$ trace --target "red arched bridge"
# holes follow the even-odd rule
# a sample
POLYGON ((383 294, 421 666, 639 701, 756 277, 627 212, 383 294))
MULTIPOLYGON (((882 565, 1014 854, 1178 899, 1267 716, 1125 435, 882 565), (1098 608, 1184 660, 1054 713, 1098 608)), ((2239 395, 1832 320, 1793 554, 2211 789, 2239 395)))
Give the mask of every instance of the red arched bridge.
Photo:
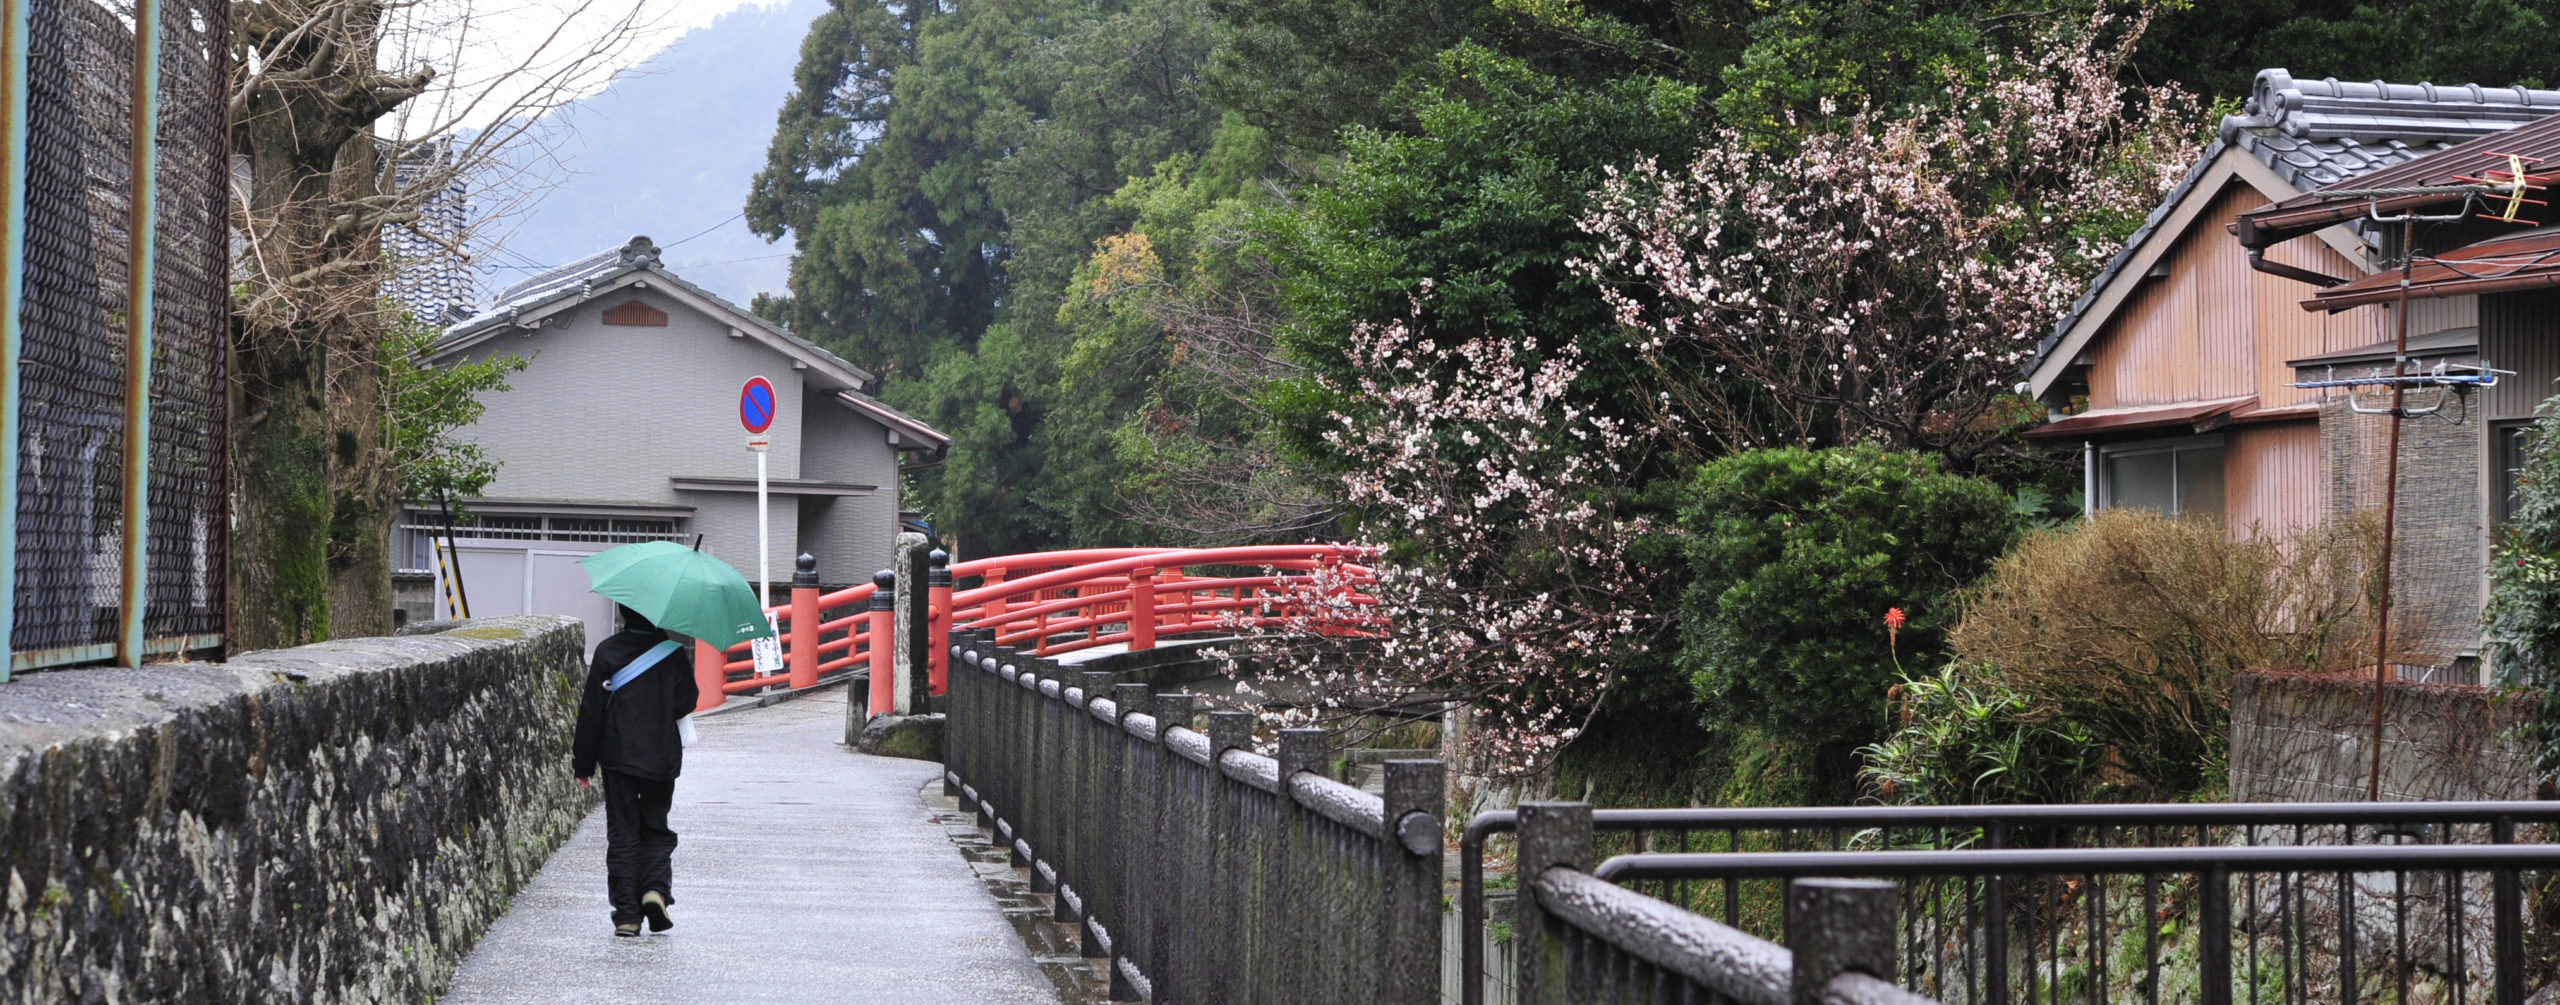
MULTIPOLYGON (((941 550, 931 552, 927 563, 923 649, 929 661, 930 694, 948 692, 949 639, 953 631, 992 631, 996 642, 1050 656, 1114 646, 1143 652, 1172 637, 1209 637, 1276 628, 1325 634, 1361 634, 1375 627, 1371 547, 1312 544, 1210 548, 1106 548, 1005 555, 948 564, 941 550)), ((833 673, 868 670, 872 711, 891 708, 895 573, 884 569, 871 584, 821 593, 804 557, 788 602, 769 609, 780 635, 781 666, 759 669, 746 642, 722 651, 699 642, 695 661, 704 709, 719 706, 727 696, 778 686, 802 689, 833 673)))

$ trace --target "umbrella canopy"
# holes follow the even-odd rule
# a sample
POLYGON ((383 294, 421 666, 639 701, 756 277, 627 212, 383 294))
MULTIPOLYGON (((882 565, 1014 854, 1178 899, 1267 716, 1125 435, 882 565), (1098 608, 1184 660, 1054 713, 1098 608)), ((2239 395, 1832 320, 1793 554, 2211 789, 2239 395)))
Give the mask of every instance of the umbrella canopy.
POLYGON ((723 561, 670 541, 652 541, 616 547, 581 559, 578 564, 587 572, 594 592, 628 607, 666 629, 699 639, 724 649, 740 642, 773 634, 754 593, 741 574, 723 561))

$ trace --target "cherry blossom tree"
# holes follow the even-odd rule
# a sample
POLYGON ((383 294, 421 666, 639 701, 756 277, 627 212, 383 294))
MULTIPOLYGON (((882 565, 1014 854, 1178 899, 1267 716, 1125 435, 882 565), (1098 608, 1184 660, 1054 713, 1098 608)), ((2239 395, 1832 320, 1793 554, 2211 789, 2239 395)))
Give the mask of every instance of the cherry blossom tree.
POLYGON ((2196 156, 2197 100, 2175 86, 2131 87, 2120 82, 2144 23, 2101 19, 2052 35, 2040 52, 1992 59, 1986 80, 1949 79, 1944 102, 1910 109, 1861 108, 1845 115, 1826 104, 1799 144, 1783 149, 1756 148, 1730 129, 1717 134, 1677 171, 1647 159, 1611 175, 1582 224, 1601 249, 1574 267, 1596 281, 1660 379, 1651 405, 1661 426, 1701 458, 1748 446, 1877 444, 1944 452, 1960 466, 2008 443, 2016 427, 2039 418, 2032 404, 2007 391, 2042 335, 2196 156))
POLYGON ((1365 404, 1358 414, 1337 414, 1325 438, 1345 462, 1345 500, 1363 513, 1362 534, 1386 546, 1373 588, 1375 610, 1344 610, 1354 599, 1338 584, 1320 579, 1270 612, 1284 617, 1263 639, 1306 638, 1303 621, 1367 620, 1378 636, 1262 662, 1266 689, 1284 680, 1314 684, 1297 706, 1272 715, 1281 722, 1369 723, 1463 708, 1465 724, 1455 751, 1478 773, 1511 774, 1541 766, 1579 732, 1624 660, 1648 650, 1660 625, 1651 594, 1659 575, 1633 555, 1652 525, 1620 511, 1620 496, 1650 437, 1586 406, 1573 391, 1585 361, 1573 348, 1543 356, 1528 337, 1495 333, 1455 338, 1427 332, 1420 320, 1431 286, 1426 280, 1409 319, 1357 327, 1347 345, 1353 378, 1333 388, 1365 404))

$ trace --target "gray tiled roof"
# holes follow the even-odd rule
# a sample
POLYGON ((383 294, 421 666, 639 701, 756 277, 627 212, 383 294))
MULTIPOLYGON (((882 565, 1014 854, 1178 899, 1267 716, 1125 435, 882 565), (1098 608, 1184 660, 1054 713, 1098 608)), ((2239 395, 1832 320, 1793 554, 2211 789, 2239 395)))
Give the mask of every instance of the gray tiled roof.
POLYGON ((2186 197, 2213 160, 2235 147, 2254 156, 2298 191, 2307 191, 2436 153, 2462 141, 2500 132, 2560 111, 2560 91, 2513 87, 2451 86, 2296 79, 2284 68, 2261 69, 2242 112, 2222 119, 2216 139, 2093 280, 2038 347, 2025 369, 2031 376, 2179 202, 2186 197))
POLYGON ((648 269, 661 279, 732 312, 737 318, 855 374, 867 385, 877 376, 713 293, 663 269, 658 248, 645 236, 636 236, 624 245, 602 251, 538 274, 502 289, 491 307, 449 328, 438 340, 438 347, 461 340, 491 326, 507 323, 525 311, 533 310, 564 297, 581 295, 628 272, 648 269))

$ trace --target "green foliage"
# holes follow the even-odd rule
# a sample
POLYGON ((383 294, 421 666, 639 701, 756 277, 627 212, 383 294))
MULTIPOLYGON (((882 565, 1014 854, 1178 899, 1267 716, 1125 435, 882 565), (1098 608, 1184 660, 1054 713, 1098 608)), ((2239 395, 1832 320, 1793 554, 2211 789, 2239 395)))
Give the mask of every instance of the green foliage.
POLYGON ((1348 124, 1387 129, 1404 118, 1400 85, 1432 71, 1431 56, 1466 37, 1483 21, 1481 6, 1462 0, 1208 0, 1223 30, 1207 75, 1216 98, 1247 121, 1303 148, 1329 149, 1337 142, 1337 130, 1348 124))
POLYGON ((454 436, 477 421, 485 410, 478 394, 508 391, 507 375, 524 369, 531 362, 525 357, 501 354, 429 367, 421 359, 439 333, 405 314, 389 327, 381 345, 385 365, 386 409, 382 428, 401 499, 475 498, 495 476, 500 462, 488 457, 478 445, 454 436))
POLYGON ((1693 578, 1683 601, 1681 666, 1690 674, 1709 722, 1751 723, 1822 749, 1822 787, 1847 784, 1846 753, 1874 738, 1899 657, 1882 620, 1888 608, 1902 608, 1909 620, 1899 631, 1899 649, 1918 661, 1932 660, 1954 615, 1949 595, 1986 569, 2020 532, 2010 498, 1987 480, 1947 474, 1933 457, 1863 446, 1812 451, 1794 448, 1743 452, 1707 465, 1698 474, 1681 509, 1693 578))
POLYGON ((1761 15, 1747 28, 1747 41, 1734 61, 1718 73, 1725 90, 1715 101, 1722 121, 1749 136, 1776 138, 1796 132, 1796 120, 1810 118, 1826 99, 1846 109, 1868 102, 1889 106, 1933 102, 1949 76, 1978 79, 1986 53, 2019 49, 2033 33, 2092 13, 2095 5, 2075 2, 2058 5, 2027 0, 1782 0, 1755 5, 1761 15))
POLYGON ((2545 402, 2530 434, 2524 470, 2517 477, 2515 509, 2500 528, 2491 568, 2491 593, 2483 614, 2483 628, 2494 669, 2505 684, 2529 689, 2538 708, 2526 731, 2546 781, 2560 773, 2560 413, 2560 397, 2545 402))
POLYGON ((2084 799, 2102 747, 2077 723, 2035 721, 2027 698, 1999 685, 1966 680, 1953 663, 1936 675, 1905 678, 1892 690, 1894 723, 1885 739, 1859 750, 1867 794, 1889 805, 1943 805, 2069 802, 2084 799))
POLYGON ((2546 87, 2554 82, 2546 41, 2553 27, 2554 5, 2547 0, 2404 0, 2385 4, 2370 0, 2259 0, 2247 3, 2195 2, 2163 6, 2134 69, 2144 80, 2180 82, 2211 95, 2246 95, 2257 69, 2283 66, 2303 80, 2335 76, 2348 79, 2546 87))
POLYGON ((1127 536, 1111 509, 1116 425, 1141 401, 1152 371, 1146 365, 1106 371, 1069 389, 1060 383, 1077 338, 1058 318, 1068 287, 1098 240, 1126 228, 1132 213, 1112 195, 1167 160, 1208 150, 1222 116, 1203 98, 1197 77, 1213 40, 1200 0, 1050 0, 929 4, 842 0, 813 26, 783 119, 748 204, 749 222, 768 237, 791 231, 799 241, 790 300, 766 304, 766 314, 788 313, 795 331, 885 372, 884 398, 954 435, 946 464, 917 478, 915 500, 974 554, 1127 536))
MULTIPOLYGON (((1355 326, 1412 318, 1419 328, 1462 336, 1480 331, 1523 332, 1549 351, 1580 342, 1594 365, 1583 377, 1588 404, 1609 413, 1623 409, 1631 362, 1612 350, 1615 326, 1596 289, 1565 264, 1591 247, 1576 222, 1609 168, 1648 156, 1678 156, 1697 140, 1699 90, 1661 77, 1635 76, 1586 87, 1533 69, 1522 60, 1475 44, 1461 44, 1439 58, 1449 81, 1424 87, 1410 103, 1417 124, 1412 132, 1348 129, 1342 164, 1306 192, 1299 209, 1266 217, 1264 242, 1282 275, 1283 302, 1292 320, 1281 344, 1314 374, 1346 377, 1343 349, 1355 326), (1431 291, 1416 313, 1414 290, 1426 282, 1431 291)), ((1317 389, 1311 377, 1271 389, 1266 403, 1307 457, 1326 457, 1319 435, 1334 426, 1331 414, 1362 407, 1317 389)))

